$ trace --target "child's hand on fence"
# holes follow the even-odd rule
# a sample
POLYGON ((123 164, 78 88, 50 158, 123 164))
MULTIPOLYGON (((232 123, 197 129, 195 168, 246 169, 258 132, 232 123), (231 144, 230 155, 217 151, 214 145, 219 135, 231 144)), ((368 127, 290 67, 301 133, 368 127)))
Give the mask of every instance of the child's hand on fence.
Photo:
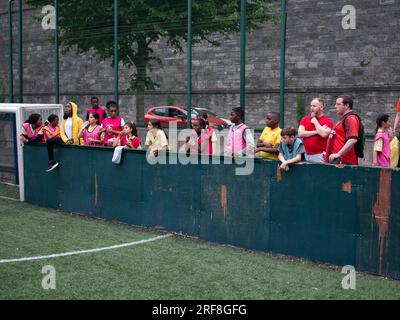
POLYGON ((289 166, 286 161, 284 163, 283 161, 280 167, 280 169, 285 171, 289 171, 289 166))

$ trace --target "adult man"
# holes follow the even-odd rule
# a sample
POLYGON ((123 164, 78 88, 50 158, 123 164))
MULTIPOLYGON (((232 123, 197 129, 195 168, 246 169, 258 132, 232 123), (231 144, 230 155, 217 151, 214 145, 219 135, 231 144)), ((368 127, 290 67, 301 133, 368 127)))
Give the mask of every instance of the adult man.
POLYGON ((311 102, 310 107, 311 115, 303 117, 298 128, 298 136, 303 139, 303 143, 306 151, 305 158, 306 161, 314 163, 324 163, 324 154, 326 150, 328 137, 333 127, 333 121, 328 117, 324 115, 324 101, 319 98, 314 98, 311 102))
POLYGON ((354 146, 359 138, 359 134, 360 122, 358 116, 352 113, 353 103, 353 98, 348 95, 342 95, 337 98, 335 105, 337 114, 341 117, 340 119, 331 132, 329 136, 326 154, 326 162, 333 163, 337 162, 358 165, 358 158, 356 154, 354 146))
POLYGON ((86 120, 87 122, 89 118, 89 114, 94 112, 98 113, 100 118, 100 120, 101 124, 106 117, 107 119, 107 114, 104 107, 99 106, 99 99, 96 97, 92 97, 91 99, 91 103, 92 107, 88 109, 87 110, 86 120))

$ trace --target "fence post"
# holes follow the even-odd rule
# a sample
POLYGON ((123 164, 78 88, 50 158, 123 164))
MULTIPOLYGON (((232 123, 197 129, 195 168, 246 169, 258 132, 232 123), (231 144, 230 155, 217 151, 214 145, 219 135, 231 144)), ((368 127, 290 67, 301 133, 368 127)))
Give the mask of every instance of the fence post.
POLYGON ((240 106, 244 112, 243 119, 243 123, 245 120, 245 116, 246 94, 246 30, 247 8, 247 0, 241 0, 241 9, 240 16, 241 14, 240 23, 240 106))
POLYGON ((23 104, 23 11, 22 0, 19 0, 19 13, 18 30, 19 34, 18 47, 18 51, 19 71, 19 102, 23 104))
POLYGON ((58 0, 55 0, 54 4, 55 10, 55 35, 54 33, 55 39, 55 49, 54 47, 55 53, 55 103, 59 104, 59 32, 58 27, 59 29, 58 22, 58 0))
POLYGON ((13 84, 14 79, 13 68, 13 25, 12 16, 13 0, 9 0, 8 3, 8 19, 9 27, 8 25, 9 31, 9 82, 9 102, 12 103, 14 102, 13 89, 14 91, 13 84))
POLYGON ((284 121, 285 103, 284 98, 285 100, 285 67, 286 45, 286 21, 287 17, 286 8, 286 0, 281 0, 281 27, 280 50, 280 115, 281 113, 280 122, 280 127, 283 128, 284 126, 284 121))
POLYGON ((187 44, 187 109, 187 127, 191 129, 191 121, 192 93, 192 0, 188 0, 188 11, 187 44))
POLYGON ((119 104, 119 55, 118 46, 119 42, 118 41, 119 13, 119 2, 118 0, 114 0, 114 99, 118 106, 119 104))

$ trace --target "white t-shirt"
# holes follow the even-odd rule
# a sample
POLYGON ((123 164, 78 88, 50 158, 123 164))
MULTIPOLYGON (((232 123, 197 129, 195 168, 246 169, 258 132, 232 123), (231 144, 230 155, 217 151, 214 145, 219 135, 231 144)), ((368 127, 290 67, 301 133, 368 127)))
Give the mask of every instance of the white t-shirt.
POLYGON ((65 127, 65 133, 68 138, 68 139, 72 139, 73 138, 72 131, 72 118, 70 117, 66 120, 65 127))

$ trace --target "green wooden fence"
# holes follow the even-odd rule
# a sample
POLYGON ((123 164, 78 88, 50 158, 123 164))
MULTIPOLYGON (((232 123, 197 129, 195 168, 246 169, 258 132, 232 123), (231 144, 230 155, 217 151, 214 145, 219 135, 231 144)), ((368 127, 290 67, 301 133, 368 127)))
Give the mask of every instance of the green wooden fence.
POLYGON ((200 165, 188 164, 151 165, 147 163, 144 151, 126 151, 121 165, 111 163, 113 149, 70 146, 64 146, 56 150, 56 157, 61 163, 60 167, 46 174, 47 157, 45 145, 30 145, 24 147, 25 179, 25 195, 27 203, 148 227, 158 227, 215 242, 235 245, 240 247, 284 254, 337 265, 353 265, 359 270, 400 279, 400 171, 365 167, 350 167, 340 168, 329 165, 301 164, 293 167, 286 173, 278 174, 278 162, 255 160, 254 173, 247 176, 235 176, 236 165, 200 165))

